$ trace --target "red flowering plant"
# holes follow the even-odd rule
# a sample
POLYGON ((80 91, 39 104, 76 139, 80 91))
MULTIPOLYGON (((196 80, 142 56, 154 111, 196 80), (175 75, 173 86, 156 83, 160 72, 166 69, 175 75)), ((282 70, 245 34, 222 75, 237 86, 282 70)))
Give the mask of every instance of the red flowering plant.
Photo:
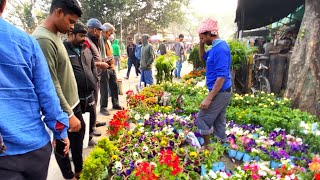
POLYGON ((161 151, 159 156, 157 165, 153 171, 157 177, 159 177, 162 179, 171 180, 175 180, 176 177, 181 176, 182 170, 182 169, 180 165, 180 160, 179 158, 173 151, 169 150, 164 150, 162 151, 161 151))
POLYGON ((134 93, 133 90, 130 90, 126 92, 126 96, 127 94, 126 98, 128 106, 129 107, 131 107, 132 108, 137 106, 145 100, 145 97, 143 95, 137 94, 134 93))
POLYGON ((144 180, 157 180, 158 178, 153 171, 154 171, 155 167, 155 165, 151 163, 145 162, 143 162, 135 169, 134 174, 135 179, 144 180))
POLYGON ((320 180, 320 158, 319 156, 315 156, 317 157, 314 157, 312 162, 310 163, 309 164, 309 170, 306 172, 300 173, 298 177, 300 178, 298 179, 305 179, 316 180, 320 180))
POLYGON ((115 139, 122 133, 124 129, 129 127, 129 123, 128 125, 127 121, 129 117, 129 114, 127 110, 120 110, 122 111, 118 111, 115 115, 114 113, 112 120, 109 122, 109 126, 107 131, 110 136, 110 139, 115 139))
POLYGON ((295 175, 301 172, 302 171, 300 167, 296 166, 292 167, 289 165, 283 165, 283 166, 275 170, 275 171, 277 178, 281 178, 294 180, 298 180, 298 177, 295 175))

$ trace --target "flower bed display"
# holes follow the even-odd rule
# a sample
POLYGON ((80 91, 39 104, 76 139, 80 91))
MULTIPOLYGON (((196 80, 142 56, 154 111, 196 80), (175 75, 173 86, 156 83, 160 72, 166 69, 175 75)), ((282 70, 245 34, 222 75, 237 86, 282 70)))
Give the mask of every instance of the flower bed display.
POLYGON ((228 119, 227 132, 229 143, 222 144, 212 136, 211 151, 205 150, 199 152, 199 147, 204 141, 196 131, 196 115, 199 106, 207 91, 203 88, 180 84, 164 83, 164 84, 147 87, 137 94, 132 91, 127 92, 128 111, 120 111, 112 118, 108 132, 112 138, 112 143, 107 139, 101 140, 85 161, 82 179, 140 179, 144 180, 163 179, 193 179, 197 180, 201 177, 205 179, 230 179, 234 180, 245 179, 319 179, 320 161, 316 154, 318 154, 319 128, 315 117, 291 108, 290 101, 286 99, 278 99, 272 94, 258 93, 254 95, 234 95, 227 112, 228 119), (225 164, 224 158, 232 158, 234 163, 225 164), (127 128, 130 122, 131 129, 127 128), (288 123, 283 123, 284 119, 288 123))
POLYGON ((199 70, 194 70, 187 74, 182 77, 182 81, 180 82, 184 83, 189 84, 194 84, 194 85, 198 83, 200 81, 206 80, 205 79, 205 75, 206 69, 203 69, 199 70))

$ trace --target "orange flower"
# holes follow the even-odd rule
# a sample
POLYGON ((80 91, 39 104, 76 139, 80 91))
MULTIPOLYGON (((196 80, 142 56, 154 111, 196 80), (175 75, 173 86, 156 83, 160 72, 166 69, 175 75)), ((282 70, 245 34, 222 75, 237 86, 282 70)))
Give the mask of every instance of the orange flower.
POLYGON ((320 159, 317 155, 313 160, 313 162, 309 164, 309 168, 310 170, 315 172, 320 171, 320 159))

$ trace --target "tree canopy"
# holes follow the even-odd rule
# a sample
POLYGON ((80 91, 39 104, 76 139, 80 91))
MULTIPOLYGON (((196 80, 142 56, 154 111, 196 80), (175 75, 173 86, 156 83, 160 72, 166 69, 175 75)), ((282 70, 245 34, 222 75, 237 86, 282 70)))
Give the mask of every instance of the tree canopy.
POLYGON ((114 25, 119 33, 121 21, 123 28, 123 34, 130 36, 132 36, 137 33, 151 33, 155 32, 159 29, 163 29, 168 27, 170 23, 176 23, 180 22, 184 17, 184 13, 180 8, 189 4, 189 0, 80 0, 84 13, 82 20, 86 21, 90 18, 96 17, 103 22, 109 22, 114 25))

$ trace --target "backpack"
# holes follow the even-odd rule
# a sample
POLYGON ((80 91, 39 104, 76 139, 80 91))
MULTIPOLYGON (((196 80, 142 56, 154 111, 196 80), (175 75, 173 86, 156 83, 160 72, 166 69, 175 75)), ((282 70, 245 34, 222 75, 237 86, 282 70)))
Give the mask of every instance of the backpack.
POLYGON ((141 60, 142 50, 142 45, 136 45, 135 52, 135 57, 140 60, 141 60))

